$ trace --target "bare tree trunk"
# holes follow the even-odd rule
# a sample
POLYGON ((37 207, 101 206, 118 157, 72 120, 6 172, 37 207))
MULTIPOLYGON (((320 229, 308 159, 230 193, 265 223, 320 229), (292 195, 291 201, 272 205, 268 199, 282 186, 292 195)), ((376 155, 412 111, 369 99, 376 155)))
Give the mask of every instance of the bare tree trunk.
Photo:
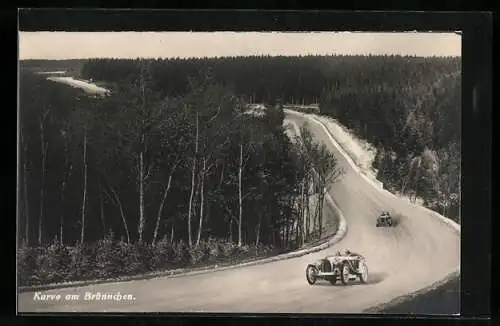
POLYGON ((65 193, 67 182, 67 181, 70 177, 72 172, 72 165, 69 161, 69 158, 67 148, 67 143, 65 140, 64 146, 65 158, 65 162, 64 166, 65 170, 63 176, 61 187, 61 205, 60 228, 60 243, 62 244, 64 239, 63 234, 64 236, 64 214, 65 193))
MULTIPOLYGON (((60 236, 59 234, 60 243, 63 244, 64 238, 63 239, 64 229, 64 190, 64 186, 63 187, 62 185, 61 198, 61 207, 60 226, 60 236)), ((64 182, 63 181, 63 186, 64 184, 64 182)))
POLYGON ((314 232, 318 231, 319 227, 318 223, 319 221, 319 212, 321 209, 321 195, 322 194, 318 193, 316 198, 317 198, 316 202, 316 206, 314 214, 313 225, 313 232, 314 232))
MULTIPOLYGON (((288 248, 288 222, 289 216, 286 216, 285 221, 285 236, 284 234, 285 241, 285 245, 284 243, 285 248, 288 248)), ((292 202, 289 198, 288 200, 288 207, 294 207, 292 206, 292 202)), ((290 215, 292 211, 290 209, 290 215)))
POLYGON ((221 188, 222 184, 224 180, 224 172, 225 164, 222 164, 221 176, 220 179, 218 187, 221 188))
POLYGON ((289 244, 289 238, 290 228, 288 220, 285 225, 285 247, 288 248, 289 244))
MULTIPOLYGON (((143 243, 143 235, 145 224, 145 215, 144 192, 145 175, 144 166, 144 154, 146 150, 145 137, 144 133, 141 136, 141 145, 142 147, 139 154, 139 216, 138 233, 139 239, 139 243, 143 243)), ((148 108, 146 104, 145 83, 144 76, 144 72, 146 68, 141 60, 141 73, 140 77, 141 87, 142 110, 144 114, 148 108)))
POLYGON ((104 211, 104 204, 102 196, 102 189, 101 182, 101 178, 99 177, 98 189, 99 193, 100 205, 100 217, 103 229, 103 232, 106 232, 106 227, 104 211))
MULTIPOLYGON (((155 229, 154 231, 152 243, 155 244, 157 238, 163 207, 168 194, 171 187, 171 185, 173 174, 176 168, 176 165, 174 165, 171 170, 169 176, 167 186, 164 192, 159 208, 156 223, 155 229)), ((173 229, 173 224, 172 227, 173 229)))
POLYGON ((407 182, 411 172, 410 170, 407 175, 403 179, 401 191, 401 195, 404 195, 406 188, 407 182))
POLYGON ((195 152, 192 165, 191 189, 190 196, 188 212, 188 216, 187 220, 188 224, 188 243, 189 247, 192 247, 192 241, 191 220, 193 207, 193 203, 195 183, 195 174, 198 150, 199 127, 199 123, 198 120, 199 116, 197 111, 196 118, 196 131, 195 148, 195 152))
POLYGON ((306 181, 304 195, 305 206, 304 209, 304 240, 306 241, 308 236, 308 232, 309 214, 309 196, 308 192, 309 188, 309 181, 307 178, 306 181))
POLYGON ((295 234, 294 236, 296 224, 298 223, 300 204, 300 199, 298 196, 294 196, 293 201, 293 205, 294 209, 295 209, 293 218, 289 227, 289 245, 293 244, 296 238, 295 234))
POLYGON ((29 246, 29 208, 28 193, 27 172, 27 143, 24 142, 24 138, 22 135, 22 129, 21 131, 21 135, 23 142, 24 151, 23 170, 23 182, 24 204, 25 226, 25 244, 29 246))
POLYGON ((319 228, 319 236, 321 239, 323 227, 323 211, 324 203, 325 195, 323 191, 320 196, 320 205, 318 222, 319 228))
POLYGON ((144 168, 144 153, 142 150, 139 154, 139 215, 139 223, 138 227, 139 243, 142 243, 143 239, 143 232, 145 224, 145 220, 144 197, 144 175, 145 177, 144 168))
POLYGON ((308 183, 306 189, 307 189, 306 196, 306 223, 305 227, 306 239, 309 239, 310 235, 310 224, 311 224, 310 220, 311 216, 310 211, 310 204, 311 206, 310 195, 311 181, 308 177, 308 183))
POLYGON ((416 172, 416 178, 415 189, 414 202, 416 202, 418 196, 418 192, 420 177, 420 169, 419 166, 416 172))
POLYGON ((262 212, 259 212, 258 219, 258 221, 256 229, 256 240, 255 245, 258 246, 260 242, 261 223, 262 212))
POLYGON ((304 241, 304 225, 306 216, 305 215, 306 210, 307 206, 305 191, 306 184, 306 179, 304 179, 302 185, 301 189, 302 205, 301 213, 300 230, 300 235, 299 242, 300 246, 302 246, 304 241))
MULTIPOLYGON (((294 243, 298 245, 296 246, 300 246, 300 225, 302 218, 302 208, 303 204, 302 199, 302 194, 301 192, 299 199, 298 208, 299 208, 297 216, 297 220, 295 224, 295 236, 294 243)), ((301 186, 302 188, 302 184, 301 182, 301 186)))
POLYGON ((239 213, 238 234, 238 247, 242 247, 242 211, 243 213, 242 206, 242 180, 243 158, 243 145, 241 141, 240 146, 240 158, 239 162, 238 181, 239 203, 239 213))
POLYGON ((271 242, 274 247, 276 244, 276 232, 273 228, 271 231, 271 242))
MULTIPOLYGON (((288 249, 290 242, 290 234, 291 232, 290 221, 287 217, 286 228, 286 242, 285 244, 288 249)), ((290 212, 292 218, 293 216, 293 215, 295 204, 295 200, 296 199, 293 198, 289 199, 290 204, 289 207, 291 208, 290 212)))
MULTIPOLYGON (((414 164, 411 160, 410 162, 409 169, 407 174, 405 178, 403 179, 403 183, 401 191, 401 193, 403 196, 405 192, 407 187, 408 187, 408 182, 411 182, 411 177, 414 171, 414 164)), ((417 182, 418 184, 418 181, 419 167, 417 167, 416 176, 417 182)), ((410 196, 411 198, 411 194, 410 192, 410 196)), ((420 165, 420 163, 417 164, 420 165)), ((411 188, 411 185, 410 186, 411 188)))
POLYGON ((295 205, 294 203, 294 207, 296 207, 296 210, 294 211, 294 215, 289 227, 289 243, 290 245, 293 244, 296 238, 296 226, 298 222, 299 214, 299 199, 298 197, 294 199, 295 205))
POLYGON ((170 243, 173 244, 174 240, 174 222, 172 222, 171 228, 170 243))
POLYGON ((83 170, 84 178, 83 198, 82 202, 81 219, 81 234, 80 241, 83 245, 84 241, 84 238, 86 210, 87 192, 87 133, 85 130, 84 137, 84 150, 83 154, 84 172, 83 170))
POLYGON ((46 171, 46 160, 48 145, 45 141, 44 132, 44 123, 42 117, 39 121, 40 125, 41 148, 42 160, 42 170, 40 194, 40 208, 38 224, 38 244, 41 245, 42 243, 42 223, 44 212, 44 198, 45 192, 44 194, 46 171))
POLYGON ((317 230, 318 226, 318 220, 319 204, 321 189, 319 185, 320 185, 319 175, 317 174, 315 175, 314 186, 314 192, 316 200, 314 204, 314 211, 312 221, 312 231, 313 235, 317 230))
POLYGON ((118 206, 126 234, 127 238, 127 243, 130 243, 130 235, 127 222, 126 223, 126 218, 124 212, 123 207, 121 203, 120 199, 113 187, 108 184, 108 186, 110 189, 114 199, 115 205, 118 206))
POLYGON ((68 169, 70 170, 67 173, 65 172, 62 183, 61 188, 61 206, 60 227, 60 240, 61 244, 63 243, 64 227, 64 217, 65 213, 64 210, 65 196, 65 192, 67 181, 71 173, 72 168, 71 164, 68 169))
POLYGON ((199 174, 195 183, 195 192, 193 202, 193 212, 192 219, 193 219, 198 216, 199 213, 196 208, 198 207, 199 197, 201 186, 201 174, 199 174))
POLYGON ((196 246, 199 246, 202 231, 204 212, 204 185, 206 169, 206 160, 207 159, 203 158, 203 165, 201 179, 200 191, 201 195, 200 204, 200 208, 199 225, 197 235, 196 246))
POLYGON ((230 217, 231 219, 229 225, 229 242, 232 243, 233 243, 233 222, 232 217, 230 217))

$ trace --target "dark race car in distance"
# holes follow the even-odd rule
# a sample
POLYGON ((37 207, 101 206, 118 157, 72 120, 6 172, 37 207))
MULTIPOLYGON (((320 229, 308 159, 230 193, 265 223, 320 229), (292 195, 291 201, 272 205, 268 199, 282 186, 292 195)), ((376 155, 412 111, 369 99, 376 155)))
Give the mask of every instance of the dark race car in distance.
POLYGON ((377 217, 376 226, 376 227, 387 226, 393 226, 394 222, 392 217, 389 212, 383 212, 377 217))

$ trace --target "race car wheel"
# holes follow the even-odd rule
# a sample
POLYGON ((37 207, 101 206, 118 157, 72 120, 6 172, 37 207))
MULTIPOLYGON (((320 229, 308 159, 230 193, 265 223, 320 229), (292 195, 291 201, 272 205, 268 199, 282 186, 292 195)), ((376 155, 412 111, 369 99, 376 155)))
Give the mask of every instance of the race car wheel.
POLYGON ((341 280, 344 285, 348 283, 349 279, 350 272, 349 271, 349 267, 347 263, 345 263, 342 265, 341 274, 341 280))
POLYGON ((360 262, 359 271, 359 278, 361 282, 362 283, 366 283, 368 279, 368 269, 366 263, 362 262, 360 262))
POLYGON ((315 266, 309 265, 306 270, 306 277, 309 284, 311 285, 315 284, 316 280, 316 276, 318 272, 318 270, 315 266))

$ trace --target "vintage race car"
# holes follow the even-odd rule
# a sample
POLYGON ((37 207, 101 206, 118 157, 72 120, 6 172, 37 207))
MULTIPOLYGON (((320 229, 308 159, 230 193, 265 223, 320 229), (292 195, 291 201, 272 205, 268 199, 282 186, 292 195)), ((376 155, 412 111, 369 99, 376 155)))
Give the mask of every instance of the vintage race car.
POLYGON ((377 219, 376 223, 376 227, 385 226, 393 226, 394 222, 392 217, 389 212, 384 212, 378 216, 377 219))
POLYGON ((327 280, 333 285, 340 279, 341 283, 346 285, 350 281, 359 279, 361 283, 366 283, 368 279, 368 269, 365 258, 358 254, 351 254, 347 255, 326 256, 325 258, 319 260, 313 264, 309 264, 306 269, 306 277, 309 284, 315 284, 316 280, 321 279, 327 280))

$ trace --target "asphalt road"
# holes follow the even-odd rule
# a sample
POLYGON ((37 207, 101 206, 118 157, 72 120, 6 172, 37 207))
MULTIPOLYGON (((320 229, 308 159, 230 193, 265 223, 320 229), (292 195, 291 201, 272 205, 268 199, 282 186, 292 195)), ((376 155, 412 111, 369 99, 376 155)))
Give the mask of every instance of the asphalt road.
MULTIPOLYGON (((315 124, 308 123, 315 140, 324 142, 336 156, 345 173, 340 181, 331 186, 330 193, 346 218, 348 229, 346 236, 336 245, 323 251, 288 260, 201 275, 173 278, 165 277, 147 280, 103 284, 45 291, 41 294, 61 294, 61 299, 57 301, 35 300, 35 292, 21 293, 18 298, 18 311, 23 312, 221 312, 246 313, 356 313, 433 284, 460 267, 460 235, 449 226, 430 214, 426 210, 417 208, 374 187, 356 172, 329 139, 323 129, 315 124), (368 284, 334 285, 322 280, 310 287, 305 278, 305 269, 308 263, 345 247, 366 256, 369 270, 368 284), (110 301, 84 300, 85 292, 130 294, 134 300, 110 301), (398 226, 391 228, 375 228, 375 218, 383 210, 388 210, 398 217, 398 226), (67 294, 81 294, 80 300, 64 300, 67 294)), ((301 125, 305 118, 288 114, 286 119, 301 125)), ((444 309, 441 313, 458 313, 444 309)))

